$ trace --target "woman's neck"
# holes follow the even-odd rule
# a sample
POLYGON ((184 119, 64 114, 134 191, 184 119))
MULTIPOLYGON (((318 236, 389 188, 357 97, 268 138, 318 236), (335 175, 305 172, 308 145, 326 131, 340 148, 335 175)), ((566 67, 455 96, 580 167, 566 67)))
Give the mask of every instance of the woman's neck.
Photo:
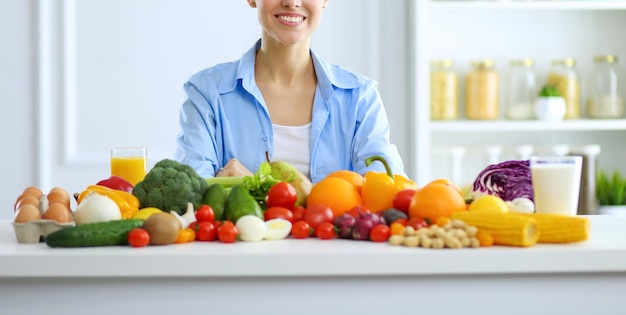
POLYGON ((255 69, 257 79, 268 80, 277 84, 289 86, 297 83, 314 74, 314 70, 312 60, 310 53, 310 40, 294 45, 285 45, 277 41, 270 38, 269 39, 264 36, 260 48, 257 52, 256 58, 255 69))

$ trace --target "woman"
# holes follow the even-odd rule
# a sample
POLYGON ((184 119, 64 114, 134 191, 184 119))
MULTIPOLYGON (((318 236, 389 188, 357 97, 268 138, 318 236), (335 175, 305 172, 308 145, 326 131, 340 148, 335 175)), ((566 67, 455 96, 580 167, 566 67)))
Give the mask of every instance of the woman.
POLYGON ((262 31, 261 39, 237 61, 217 65, 195 74, 184 86, 188 98, 182 107, 180 115, 181 132, 177 140, 176 159, 192 166, 202 177, 251 175, 266 158, 266 154, 273 160, 288 161, 316 183, 335 170, 348 169, 363 174, 370 170, 383 171, 379 162, 366 168, 364 161, 369 156, 380 155, 386 158, 394 172, 404 174, 402 162, 396 147, 389 142, 389 124, 375 81, 345 69, 325 62, 310 47, 312 34, 318 27, 328 0, 247 0, 250 7, 256 8, 262 31))

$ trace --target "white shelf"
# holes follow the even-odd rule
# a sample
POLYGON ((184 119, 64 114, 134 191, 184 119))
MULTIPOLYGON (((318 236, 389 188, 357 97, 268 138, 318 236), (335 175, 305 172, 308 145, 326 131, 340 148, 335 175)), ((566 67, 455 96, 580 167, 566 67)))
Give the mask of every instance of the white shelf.
POLYGON ((496 121, 465 121, 461 120, 449 121, 434 121, 430 123, 430 128, 432 132, 448 132, 452 131, 473 132, 495 131, 500 132, 539 131, 626 131, 626 119, 608 120, 588 120, 583 119, 579 120, 569 120, 556 122, 500 120, 496 121))
POLYGON ((431 1, 430 5, 433 10, 520 10, 622 10, 626 9, 626 1, 431 1))

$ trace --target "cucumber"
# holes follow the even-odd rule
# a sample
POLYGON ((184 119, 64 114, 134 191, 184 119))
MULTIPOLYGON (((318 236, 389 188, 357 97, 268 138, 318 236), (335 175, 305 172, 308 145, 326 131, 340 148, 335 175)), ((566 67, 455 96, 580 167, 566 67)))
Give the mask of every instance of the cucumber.
POLYGON ((45 238, 46 244, 50 247, 84 247, 124 245, 128 244, 128 234, 131 230, 142 226, 144 221, 139 219, 126 219, 122 220, 117 220, 79 225, 59 230, 49 234, 45 238))

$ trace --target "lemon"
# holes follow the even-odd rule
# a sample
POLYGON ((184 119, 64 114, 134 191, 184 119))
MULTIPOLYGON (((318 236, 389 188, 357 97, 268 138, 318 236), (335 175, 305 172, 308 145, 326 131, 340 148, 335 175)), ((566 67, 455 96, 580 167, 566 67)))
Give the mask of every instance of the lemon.
POLYGON ((157 208, 153 207, 147 207, 145 208, 139 209, 132 217, 132 219, 140 219, 144 220, 154 214, 163 212, 163 211, 157 208))
POLYGON ((507 204, 506 204, 504 200, 497 196, 491 195, 483 195, 471 202, 468 208, 468 211, 482 211, 491 212, 504 213, 509 212, 509 208, 507 204))

